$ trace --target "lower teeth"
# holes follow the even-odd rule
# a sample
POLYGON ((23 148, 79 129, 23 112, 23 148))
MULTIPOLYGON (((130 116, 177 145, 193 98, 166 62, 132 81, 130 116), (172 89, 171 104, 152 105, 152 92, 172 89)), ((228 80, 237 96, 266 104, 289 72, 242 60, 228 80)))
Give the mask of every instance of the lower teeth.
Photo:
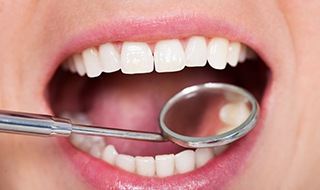
MULTIPOLYGON (((193 150, 185 150, 175 154, 168 154, 158 155, 154 157, 150 156, 138 156, 134 157, 130 155, 118 153, 114 145, 106 144, 103 137, 96 136, 76 135, 72 134, 70 138, 71 143, 76 147, 89 154, 110 164, 129 172, 138 174, 138 175, 150 177, 168 177, 176 174, 180 174, 192 171, 205 165, 211 159, 220 155, 227 150, 228 146, 227 145, 211 148, 205 148, 193 150)), ((63 117, 71 118, 74 122, 91 125, 91 123, 86 115, 79 113, 75 114, 63 113, 63 117)), ((227 115, 236 109, 242 109, 241 105, 236 105, 240 103, 230 103, 233 105, 227 105, 221 109, 228 113, 220 113, 220 115, 227 115)), ((237 126, 239 122, 243 122, 243 118, 247 118, 249 111, 245 109, 240 112, 244 116, 242 117, 220 118, 223 119, 233 119, 234 125, 232 126, 237 126)))

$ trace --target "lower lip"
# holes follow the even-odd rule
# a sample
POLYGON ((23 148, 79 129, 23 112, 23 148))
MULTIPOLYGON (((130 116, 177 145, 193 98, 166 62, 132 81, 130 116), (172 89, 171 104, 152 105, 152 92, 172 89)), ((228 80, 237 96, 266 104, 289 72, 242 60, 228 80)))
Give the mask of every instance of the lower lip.
POLYGON ((99 159, 92 157, 92 156, 77 149, 66 139, 58 139, 58 141, 65 153, 67 159, 74 168, 87 183, 95 189, 101 190, 104 189, 146 189, 152 187, 156 189, 169 189, 173 187, 180 189, 196 189, 200 188, 205 189, 212 189, 213 186, 216 189, 221 189, 227 186, 240 172, 247 164, 251 153, 262 128, 264 117, 266 115, 266 111, 263 106, 268 98, 268 90, 266 90, 263 103, 261 106, 261 114, 259 122, 253 130, 243 138, 232 144, 226 152, 214 159, 208 162, 205 166, 191 172, 164 178, 153 178, 138 176, 138 175, 126 172, 114 166, 112 166, 99 159))

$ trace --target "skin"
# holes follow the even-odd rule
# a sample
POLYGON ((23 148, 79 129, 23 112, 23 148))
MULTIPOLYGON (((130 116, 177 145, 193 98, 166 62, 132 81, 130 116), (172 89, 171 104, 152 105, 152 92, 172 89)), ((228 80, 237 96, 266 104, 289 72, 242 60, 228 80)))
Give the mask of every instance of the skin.
MULTIPOLYGON (((320 27, 318 18, 320 13, 320 1, 315 0, 305 1, 300 0, 244 1, 224 3, 219 1, 204 1, 201 6, 198 1, 191 1, 181 4, 177 1, 156 1, 151 3, 147 1, 103 1, 95 3, 79 3, 75 1, 55 2, 57 1, 24 1, 0 1, 0 105, 1 109, 43 113, 50 113, 43 97, 43 71, 47 69, 48 60, 68 37, 81 30, 97 23, 106 18, 112 20, 118 17, 135 16, 147 16, 168 9, 174 10, 179 6, 179 10, 190 9, 202 10, 206 14, 223 14, 223 12, 232 15, 233 11, 225 11, 234 3, 244 14, 236 18, 240 23, 242 18, 252 20, 260 11, 267 15, 273 15, 276 19, 271 18, 276 29, 271 33, 260 35, 268 35, 270 39, 278 39, 274 46, 285 47, 276 53, 284 55, 273 72, 276 83, 273 87, 274 98, 270 106, 272 110, 266 118, 265 125, 257 141, 248 165, 229 185, 226 189, 316 189, 320 188, 318 177, 320 173, 320 167, 318 161, 320 157, 320 129, 318 125, 318 117, 320 90, 318 83, 320 72, 319 58, 320 46, 320 27), (217 12, 208 10, 208 5, 217 12)), ((67 189, 88 189, 89 187, 67 163, 59 146, 54 140, 1 134, 0 139, 0 189, 67 189)), ((244 22, 251 29, 260 24, 252 22, 244 22)), ((266 32, 262 29, 253 31, 260 34, 266 32)))

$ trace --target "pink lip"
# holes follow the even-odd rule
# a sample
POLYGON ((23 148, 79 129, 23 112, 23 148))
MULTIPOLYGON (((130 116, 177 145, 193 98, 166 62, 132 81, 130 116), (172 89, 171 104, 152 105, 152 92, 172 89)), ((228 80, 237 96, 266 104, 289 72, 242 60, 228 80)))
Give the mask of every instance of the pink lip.
MULTIPOLYGON (((199 188, 210 189, 221 189, 228 185, 246 165, 252 152, 255 142, 263 125, 264 118, 266 114, 265 106, 268 101, 270 92, 270 83, 266 90, 262 103, 260 121, 254 130, 231 146, 225 153, 209 162, 206 166, 186 174, 178 175, 166 178, 148 178, 135 175, 121 170, 76 149, 65 139, 59 139, 59 144, 64 151, 67 158, 74 167, 76 172, 79 172, 86 182, 97 189, 118 189, 145 188, 152 187, 156 189, 169 189, 173 188, 184 189, 195 189, 199 188)), ((257 44, 262 44, 254 34, 249 34, 248 30, 240 26, 218 18, 210 19, 197 15, 197 17, 185 15, 176 15, 168 18, 154 19, 144 19, 125 21, 115 21, 111 23, 104 23, 72 37, 60 48, 60 52, 47 71, 47 81, 49 81, 59 64, 68 56, 89 47, 95 46, 110 41, 155 41, 160 39, 188 37, 194 35, 198 35, 210 37, 217 36, 221 36, 229 39, 238 40, 252 47, 257 52, 260 54, 263 46, 257 44)), ((260 55, 263 59, 266 56, 260 55)))

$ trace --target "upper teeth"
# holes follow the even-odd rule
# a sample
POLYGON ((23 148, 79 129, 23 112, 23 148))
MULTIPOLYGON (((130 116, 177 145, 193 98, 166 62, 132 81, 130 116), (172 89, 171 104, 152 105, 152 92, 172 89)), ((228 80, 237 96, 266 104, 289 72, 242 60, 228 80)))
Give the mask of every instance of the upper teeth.
MULTIPOLYGON (((144 42, 123 42, 120 54, 112 43, 106 43, 99 46, 98 48, 94 47, 89 48, 80 53, 78 53, 69 58, 67 62, 64 63, 63 67, 82 76, 86 74, 90 77, 97 77, 103 72, 114 72, 120 69, 124 73, 128 74, 143 73, 151 73, 154 69, 158 72, 172 72, 182 70, 185 66, 190 67, 200 67, 205 66, 207 61, 212 68, 219 69, 224 69, 228 62, 232 67, 236 66, 238 62, 243 62, 249 55, 247 47, 239 42, 230 42, 226 38, 215 37, 208 40, 204 37, 198 36, 194 36, 189 38, 185 48, 183 46, 180 40, 176 39, 168 40, 162 40, 155 43, 154 50, 153 52, 148 44, 144 42)), ((252 53, 249 56, 254 57, 252 53)))

